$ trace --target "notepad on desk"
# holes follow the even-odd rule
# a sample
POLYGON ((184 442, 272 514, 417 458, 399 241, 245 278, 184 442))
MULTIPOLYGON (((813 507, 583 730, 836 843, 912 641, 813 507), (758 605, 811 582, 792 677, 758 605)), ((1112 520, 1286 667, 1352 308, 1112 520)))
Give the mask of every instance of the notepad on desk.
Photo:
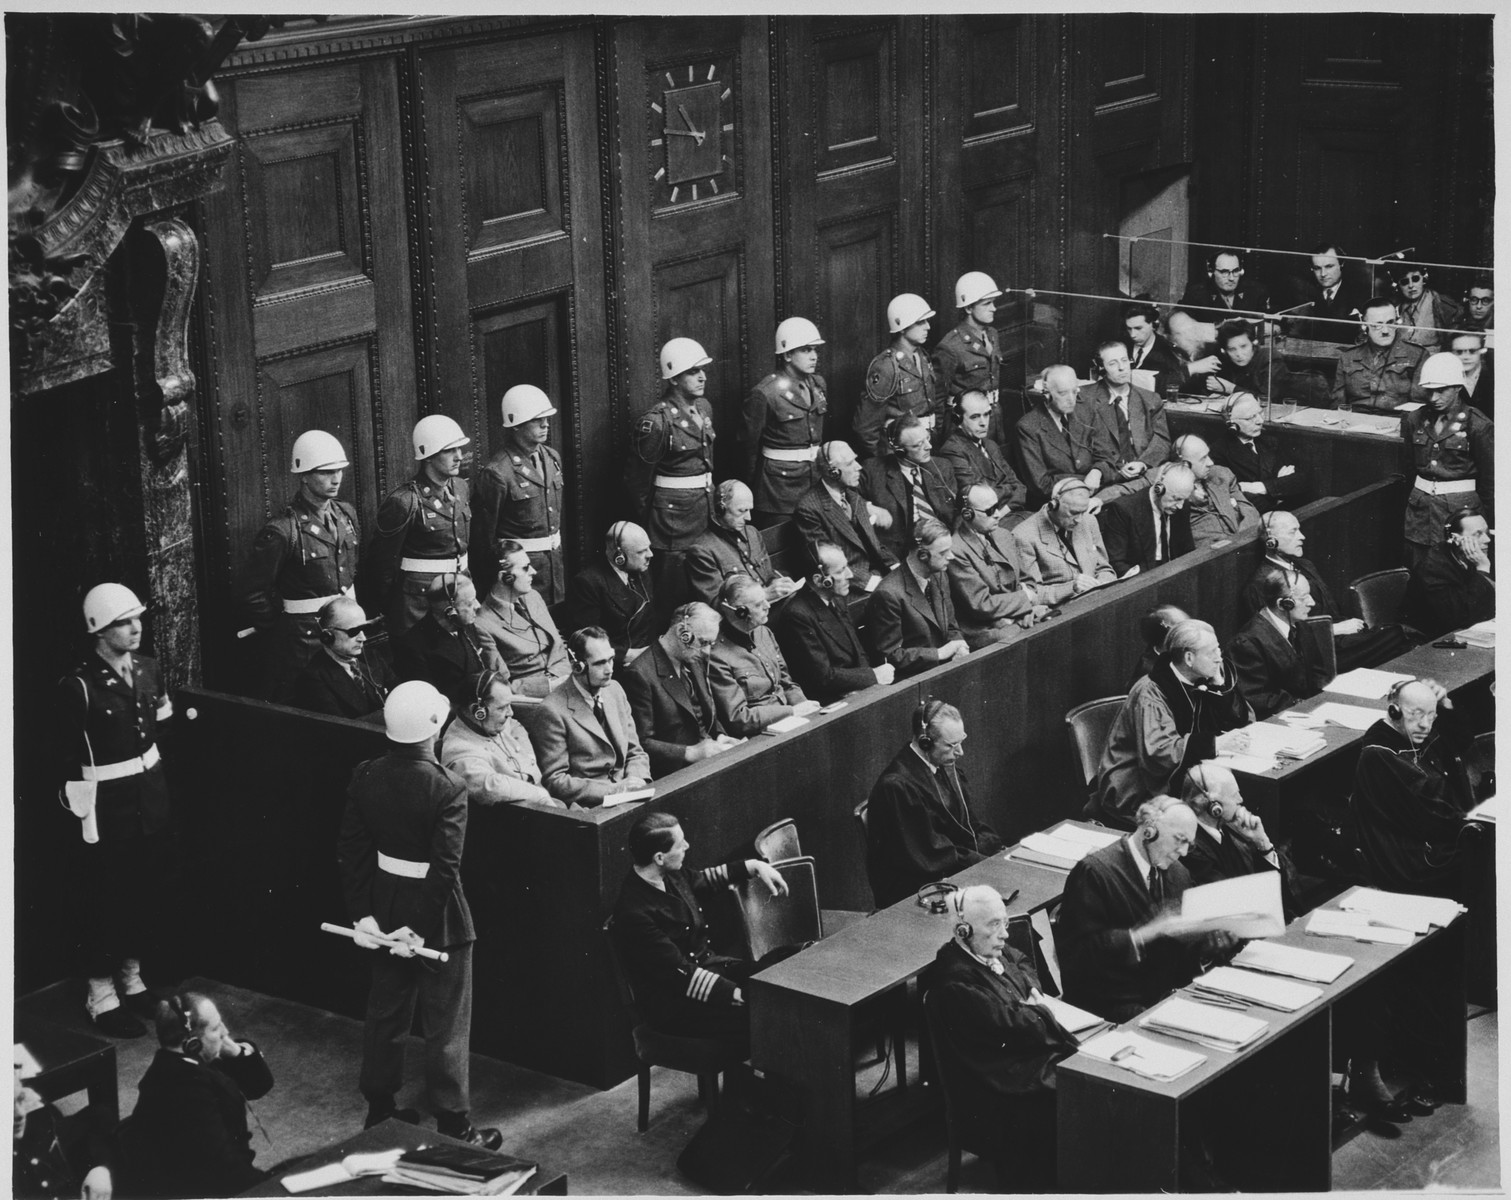
POLYGON ((1325 748, 1326 740, 1322 735, 1313 731, 1275 722, 1260 722, 1243 727, 1235 732, 1246 736, 1247 748, 1244 753, 1260 758, 1291 759, 1303 759, 1325 748))
POLYGON ((1150 1079, 1170 1081, 1180 1077, 1206 1061, 1206 1056, 1196 1052, 1155 1042, 1136 1033, 1114 1029, 1093 1039, 1080 1046, 1080 1051, 1101 1061, 1108 1062, 1150 1079))
POLYGON ((655 794, 656 789, 652 786, 647 787, 611 794, 605 797, 602 802, 603 808, 651 799, 655 794))
POLYGON ((1380 711, 1359 706, 1332 701, 1325 701, 1310 711, 1312 717, 1358 731, 1368 730, 1381 716, 1380 711))
POLYGON ((1139 1020, 1140 1027, 1168 1035, 1192 1040, 1215 1049, 1233 1052, 1252 1044, 1268 1032, 1269 1024, 1264 1019, 1237 1012, 1224 1010, 1176 996, 1168 999, 1139 1020))
POLYGON ((1368 668, 1357 668, 1336 676, 1323 690, 1329 694, 1349 695, 1365 699, 1380 700, 1385 698, 1396 683, 1411 681, 1414 676, 1368 668))
POLYGON ((1317 908, 1313 910, 1307 919, 1306 933, 1320 936, 1346 938, 1362 942, 1374 942, 1386 944, 1409 945, 1414 937, 1409 931, 1374 924, 1362 913, 1317 908))
POLYGON ((809 718, 792 715, 774 722, 763 729, 763 733, 776 736, 796 730, 810 723, 809 718))
POLYGON ((1063 823, 1051 830, 1027 835, 1007 854, 1010 859, 1047 866, 1067 871, 1089 853, 1118 841, 1118 834, 1083 829, 1069 823, 1063 823))
POLYGON ((1320 983, 1331 983, 1352 965, 1354 960, 1347 956, 1314 951, 1267 941, 1257 940, 1249 942, 1233 960, 1234 965, 1251 970, 1320 983))
POLYGON ((1441 897, 1379 891, 1371 888, 1359 888, 1339 901, 1340 909, 1362 914, 1375 924, 1388 926, 1418 934, 1426 934, 1432 926, 1445 927, 1456 917, 1467 910, 1455 901, 1441 897))
POLYGON ((1229 966, 1218 966, 1194 980, 1191 986, 1196 990, 1239 999, 1284 1012, 1294 1012, 1320 998, 1322 993, 1319 988, 1229 966))

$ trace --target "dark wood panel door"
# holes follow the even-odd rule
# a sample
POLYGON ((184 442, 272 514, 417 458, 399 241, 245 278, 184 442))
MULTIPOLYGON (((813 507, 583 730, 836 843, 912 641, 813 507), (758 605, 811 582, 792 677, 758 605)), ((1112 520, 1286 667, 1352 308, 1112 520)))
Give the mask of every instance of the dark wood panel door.
POLYGON ((341 492, 369 527, 382 493, 407 466, 414 383, 413 304, 408 259, 396 61, 368 59, 230 79, 223 89, 222 117, 240 139, 224 191, 203 202, 206 255, 204 330, 213 388, 207 388, 201 495, 207 599, 203 651, 208 679, 226 669, 231 636, 233 586, 256 532, 271 514, 281 511, 297 487, 288 469, 291 444, 304 429, 324 428, 340 438, 352 462, 341 492))
POLYGON ((623 336, 615 426, 623 443, 633 418, 659 400, 663 386, 657 366, 658 348, 673 336, 697 339, 711 357, 707 394, 715 415, 717 477, 743 474, 739 442, 742 402, 753 383, 772 369, 771 340, 776 320, 773 300, 770 69, 766 21, 753 18, 640 20, 614 27, 613 64, 623 238, 619 247, 623 336))
MULTIPOLYGON (((592 33, 586 29, 517 40, 423 49, 417 57, 417 85, 422 101, 416 142, 424 203, 420 232, 428 303, 423 314, 427 387, 420 410, 451 414, 473 437, 473 461, 487 461, 501 446, 500 398, 513 385, 530 382, 547 390, 558 411, 551 421, 550 442, 561 452, 568 481, 592 479, 609 468, 612 451, 607 422, 598 415, 607 410, 602 206, 592 33)), ((568 486, 564 530, 570 561, 581 561, 606 517, 601 489, 568 486)))

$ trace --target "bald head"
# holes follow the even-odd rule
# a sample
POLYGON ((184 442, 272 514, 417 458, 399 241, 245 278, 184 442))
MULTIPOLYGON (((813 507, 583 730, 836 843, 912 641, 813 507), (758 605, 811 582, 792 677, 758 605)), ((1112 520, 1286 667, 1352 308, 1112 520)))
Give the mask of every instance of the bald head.
POLYGON ((957 919, 955 938, 978 957, 990 960, 999 958, 1006 943, 1007 917, 1006 905, 996 889, 988 885, 973 885, 963 889, 955 898, 957 919))
POLYGON ((753 495, 749 487, 742 481, 735 479, 722 481, 718 488, 717 499, 719 520, 725 526, 736 531, 743 530, 749 520, 753 507, 753 495))
POLYGON ((1175 447, 1179 460, 1189 466, 1193 475, 1197 481, 1207 478, 1211 471, 1213 464, 1208 444, 1199 436, 1192 434, 1186 434, 1177 439, 1175 447))
POLYGON ((1077 378, 1074 370, 1066 365, 1054 365, 1047 369, 1044 376, 1045 387, 1051 408, 1062 415, 1068 415, 1074 411, 1079 394, 1077 378))
POLYGON ((1201 762, 1188 772, 1182 791, 1182 801, 1192 809, 1203 824, 1214 825, 1230 820, 1243 801, 1237 780, 1230 769, 1212 762, 1201 762))
POLYGON ((967 505, 960 514, 961 519, 972 529, 982 533, 987 533, 997 528, 999 521, 997 515, 993 512, 998 502, 998 496, 994 489, 984 483, 977 483, 969 488, 966 494, 967 505))
POLYGON ((1167 322, 1167 328, 1171 341, 1189 358, 1199 357, 1215 338, 1215 328, 1212 324, 1200 322, 1184 311, 1178 310, 1172 312, 1167 322))

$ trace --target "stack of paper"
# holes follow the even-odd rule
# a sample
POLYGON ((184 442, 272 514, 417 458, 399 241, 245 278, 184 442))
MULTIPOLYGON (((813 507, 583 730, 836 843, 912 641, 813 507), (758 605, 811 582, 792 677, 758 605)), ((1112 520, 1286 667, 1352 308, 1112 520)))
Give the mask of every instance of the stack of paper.
POLYGON ((1245 1000, 1255 1004, 1285 1012, 1294 1012, 1321 997, 1322 991, 1317 988, 1231 967, 1224 966, 1214 968, 1193 982, 1192 987, 1198 991, 1245 1000))
POLYGON ((1168 1081, 1180 1077, 1207 1060, 1205 1055, 1158 1043, 1130 1032, 1114 1030, 1083 1044, 1080 1051, 1102 1061, 1110 1062, 1147 1078, 1168 1081))
POLYGON ((1247 944, 1233 960, 1235 965, 1257 971, 1322 983, 1331 983, 1353 964, 1353 959, 1348 956, 1318 952, 1267 941, 1254 941, 1247 944))
POLYGON ((1319 936, 1348 938, 1356 941, 1403 945, 1410 944, 1413 939, 1411 933, 1404 930, 1373 924, 1365 914, 1354 912, 1346 912, 1317 908, 1309 915, 1306 929, 1307 933, 1319 936))
POLYGON ((1325 748, 1327 740, 1319 733, 1274 722, 1262 722, 1243 727, 1240 732, 1247 735, 1247 754, 1261 758, 1279 758, 1302 759, 1325 748))
POLYGON ((1367 668, 1357 668, 1339 675, 1323 689, 1329 693, 1354 696, 1365 699, 1380 700, 1385 698, 1394 684, 1411 680, 1413 676, 1367 668))
POLYGON ((1358 888, 1340 901, 1340 907, 1347 911, 1362 914, 1374 923, 1421 934, 1427 933, 1432 926, 1445 927, 1457 916, 1468 910, 1455 901, 1439 897, 1379 891, 1371 888, 1358 888))
POLYGON ((1263 1019, 1206 1005, 1176 996, 1167 1000, 1140 1019, 1140 1027, 1225 1051, 1235 1051, 1253 1043, 1268 1032, 1268 1022, 1263 1019))
POLYGON ((638 789, 628 790, 611 794, 605 797, 602 802, 602 807, 608 807, 647 800, 653 797, 656 789, 653 785, 638 789))
MULTIPOLYGON (((1211 761, 1234 772, 1255 775, 1265 774, 1278 768, 1280 762, 1272 757, 1258 757, 1253 755, 1230 753, 1218 753, 1211 761)), ((1219 751, 1221 748, 1221 739, 1219 739, 1219 751)))
POLYGON ((1495 649, 1495 622, 1493 618, 1479 623, 1459 632, 1459 637, 1469 645, 1490 649, 1495 649))
POLYGON ((383 1175, 394 1167, 404 1152, 401 1147, 389 1150, 367 1153, 352 1154, 332 1164, 306 1171, 288 1175, 281 1180, 282 1185, 291 1195, 317 1190, 325 1190, 366 1175, 383 1175))
POLYGON ((1184 921, 1212 930, 1225 930, 1243 938, 1258 938, 1281 934, 1285 929, 1280 887, 1280 873, 1274 870, 1235 877, 1188 889, 1182 895, 1181 915, 1184 921))
POLYGON ((1046 832, 1029 834, 1007 855, 1011 859, 1044 865, 1067 871, 1089 853, 1116 842, 1119 834, 1090 830, 1066 822, 1046 832))
POLYGON ((1498 817, 1498 797, 1492 795, 1467 814, 1467 819, 1495 824, 1498 817))
POLYGON ((1060 1026, 1077 1037, 1078 1041, 1085 1041, 1111 1027, 1111 1023, 1093 1013, 1070 1004, 1059 998, 1041 995, 1036 1002, 1051 1014, 1060 1026))
POLYGON ((763 732, 774 736, 793 731, 810 723, 809 718, 792 715, 774 722, 764 728, 763 732))
POLYGON ((1368 730, 1382 715, 1378 710, 1332 701, 1325 701, 1314 708, 1311 712, 1312 717, 1358 731, 1368 730))

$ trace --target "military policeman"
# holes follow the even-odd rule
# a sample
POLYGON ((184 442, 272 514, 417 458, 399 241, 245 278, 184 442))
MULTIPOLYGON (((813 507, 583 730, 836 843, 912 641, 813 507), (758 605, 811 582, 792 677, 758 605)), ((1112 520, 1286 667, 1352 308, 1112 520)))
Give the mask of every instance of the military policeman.
POLYGON ((893 342, 872 360, 867 369, 865 391, 854 420, 855 433, 868 458, 879 454, 881 428, 890 420, 903 415, 917 415, 932 433, 941 403, 941 390, 929 359, 923 350, 935 312, 921 296, 904 292, 890 300, 887 311, 888 327, 893 336, 893 342))
POLYGON ((1489 417, 1464 403, 1462 367, 1454 353, 1442 352, 1429 356, 1422 365, 1419 385, 1428 397, 1427 405, 1402 417, 1401 436, 1411 445, 1416 471, 1415 487, 1407 499, 1404 531, 1407 566, 1414 568, 1433 546, 1447 538, 1445 527, 1450 517, 1464 508, 1493 520, 1494 458, 1494 426, 1489 417))
POLYGON ((436 741, 451 712, 447 701, 432 685, 416 679, 396 686, 383 706, 387 753, 355 767, 340 830, 337 857, 345 904, 357 930, 356 944, 365 949, 389 949, 374 958, 365 1018, 360 1088, 369 1105, 366 1128, 393 1117, 418 1125, 419 1113, 396 1108, 396 1095, 403 1081, 404 1049, 417 1002, 425 1037, 425 1089, 440 1133, 495 1151, 503 1139, 498 1129, 475 1129, 469 1121, 473 922, 459 877, 468 816, 466 781, 436 760, 436 741), (414 950, 425 947, 446 953, 446 961, 417 959, 414 950))
POLYGON ((323 430, 309 430, 297 437, 292 450, 290 472, 299 479, 299 489, 282 514, 267 522, 258 534, 245 570, 240 606, 245 624, 238 637, 259 634, 259 687, 264 695, 277 697, 318 651, 317 613, 332 599, 353 594, 359 558, 360 530, 354 506, 337 498, 349 461, 338 439, 323 430))
POLYGON ((824 418, 828 408, 824 378, 816 373, 820 346, 824 344, 816 326, 804 317, 789 317, 777 326, 774 351, 783 363, 754 388, 745 402, 745 437, 747 476, 753 487, 757 516, 764 525, 791 514, 800 498, 818 478, 815 464, 823 437, 824 418))
POLYGON ((392 634, 402 633, 427 613, 426 592, 432 580, 443 573, 469 574, 468 548, 471 516, 468 487, 460 475, 464 447, 471 441, 453 419, 440 413, 421 418, 412 431, 413 458, 422 465, 414 478, 388 495, 377 512, 377 531, 367 550, 364 594, 366 610, 380 609, 388 615, 392 634))
POLYGON ((640 507, 653 549, 658 552, 661 572, 669 565, 665 551, 681 552, 705 530, 710 516, 713 481, 713 443, 715 436, 712 406, 705 397, 707 377, 705 368, 713 362, 699 343, 689 338, 673 338, 662 347, 659 362, 666 386, 661 400, 642 416, 633 434, 633 450, 626 467, 626 482, 633 499, 640 507))
POLYGON ((82 838, 72 865, 80 908, 77 934, 88 984, 86 1008, 97 1029, 112 1037, 136 1037, 145 1031, 137 1017, 150 1016, 158 1003, 141 979, 142 952, 154 947, 163 927, 163 900, 173 858, 170 800, 157 742, 157 726, 172 716, 172 705, 154 658, 140 654, 145 607, 131 590, 118 583, 101 583, 84 596, 83 615, 94 646, 77 669, 59 682, 58 713, 65 803, 81 823, 82 838))
MULTIPOLYGON (((1003 294, 990 275, 973 270, 962 275, 956 282, 956 305, 964 314, 963 320, 940 341, 933 354, 934 369, 941 388, 953 409, 957 410, 962 396, 968 392, 984 392, 996 425, 1002 357, 999 336, 993 325, 998 298, 1003 294)), ((935 442, 941 444, 948 431, 936 431, 935 442)), ((958 411, 950 412, 951 423, 958 419, 958 411)), ((992 438, 1000 441, 1000 435, 995 431, 992 438)))
POLYGON ((543 389, 523 383, 507 390, 502 399, 503 449, 475 473, 470 553, 472 573, 481 591, 489 588, 499 569, 494 550, 500 540, 514 540, 528 553, 536 572, 535 589, 548 606, 565 598, 565 570, 561 533, 563 484, 560 453, 545 443, 549 433, 549 418, 558 412, 543 389))

